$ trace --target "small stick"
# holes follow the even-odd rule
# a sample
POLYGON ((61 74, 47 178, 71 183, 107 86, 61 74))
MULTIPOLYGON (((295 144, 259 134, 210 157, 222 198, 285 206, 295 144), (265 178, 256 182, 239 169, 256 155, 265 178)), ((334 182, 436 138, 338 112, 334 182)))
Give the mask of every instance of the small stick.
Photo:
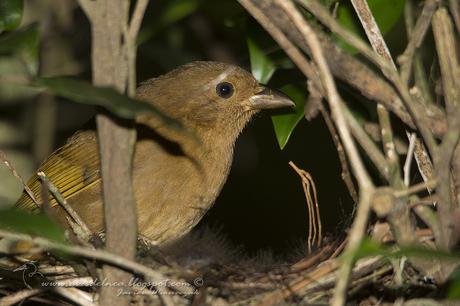
POLYGON ((88 293, 84 291, 80 290, 76 288, 54 287, 53 286, 53 291, 79 305, 86 306, 97 306, 99 305, 93 302, 93 297, 88 293))
POLYGON ((80 217, 76 211, 69 205, 67 201, 62 195, 59 191, 57 187, 51 182, 44 172, 40 171, 37 174, 47 187, 48 189, 56 200, 65 210, 72 218, 82 229, 84 233, 87 237, 92 237, 92 232, 86 224, 80 217))
POLYGON ((23 301, 27 299, 42 292, 44 290, 41 288, 37 288, 33 289, 26 289, 18 291, 4 297, 0 298, 0 305, 4 306, 8 306, 13 305, 18 303, 22 304, 23 301))
POLYGON ((311 244, 316 242, 316 246, 320 246, 322 239, 322 228, 320 215, 317 197, 317 192, 315 184, 313 179, 309 173, 299 168, 290 160, 289 164, 297 173, 300 177, 302 181, 302 186, 306 197, 308 210, 309 214, 309 223, 308 244, 309 252, 311 252, 311 244), (310 185, 313 192, 313 199, 312 199, 310 191, 310 185))
POLYGON ((7 158, 5 153, 1 150, 0 151, 0 159, 6 166, 11 172, 16 179, 21 183, 24 189, 27 194, 32 200, 37 207, 38 208, 40 208, 40 206, 32 191, 25 182, 16 170, 14 166, 12 164, 7 158))
POLYGON ((409 145, 408 150, 403 168, 404 176, 404 184, 407 188, 408 187, 410 183, 410 171, 412 163, 414 150, 415 150, 416 134, 414 133, 410 133, 406 131, 406 133, 409 139, 409 145))
POLYGON ((434 179, 414 185, 406 189, 396 191, 392 194, 396 197, 404 197, 425 190, 431 190, 436 187, 437 183, 438 182, 434 179))
MULTIPOLYGON (((119 267, 145 276, 150 281, 160 284, 169 279, 164 275, 146 266, 113 253, 103 250, 64 244, 52 241, 48 239, 40 237, 31 237, 30 235, 12 232, 10 231, 0 230, 0 237, 10 238, 11 239, 30 242, 49 250, 59 250, 69 254, 76 255, 90 259, 100 261, 110 265, 119 267)), ((166 295, 160 296, 160 297, 165 305, 174 305, 170 296, 166 295)))

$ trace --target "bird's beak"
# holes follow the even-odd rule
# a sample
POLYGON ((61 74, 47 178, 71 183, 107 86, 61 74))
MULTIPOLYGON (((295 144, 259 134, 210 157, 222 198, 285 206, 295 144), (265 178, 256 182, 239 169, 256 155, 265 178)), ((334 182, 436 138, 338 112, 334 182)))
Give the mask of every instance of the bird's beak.
POLYGON ((271 89, 267 87, 263 87, 263 90, 250 98, 250 104, 253 109, 261 110, 262 109, 273 109, 277 108, 290 107, 292 108, 296 106, 293 101, 286 95, 281 92, 271 89))

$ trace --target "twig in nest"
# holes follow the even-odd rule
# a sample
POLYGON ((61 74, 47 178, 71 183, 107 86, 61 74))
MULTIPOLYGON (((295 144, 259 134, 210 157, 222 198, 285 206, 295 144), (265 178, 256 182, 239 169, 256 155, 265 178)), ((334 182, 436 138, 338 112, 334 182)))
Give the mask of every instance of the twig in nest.
POLYGON ((21 290, 0 298, 0 305, 4 306, 8 306, 16 304, 20 302, 22 302, 27 299, 42 292, 44 290, 41 288, 38 288, 34 289, 27 289, 21 290))
POLYGON ((98 304, 93 303, 93 299, 92 295, 76 288, 55 287, 54 286, 53 291, 62 296, 74 302, 78 305, 85 306, 98 306, 98 304))
MULTIPOLYGON (((69 205, 67 201, 62 195, 59 191, 57 187, 51 182, 44 172, 39 171, 37 174, 42 181, 46 186, 56 200, 65 210, 78 225, 81 229, 83 233, 85 242, 92 236, 92 232, 86 224, 81 218, 75 210, 69 205)), ((78 236, 78 231, 77 234, 78 236)))
POLYGON ((32 191, 31 190, 16 170, 12 164, 7 158, 5 153, 1 150, 0 151, 0 159, 11 172, 13 175, 22 185, 27 194, 32 200, 37 207, 38 208, 40 208, 40 206, 32 191))
MULTIPOLYGON (((172 278, 168 278, 161 273, 154 270, 148 267, 126 258, 103 250, 95 249, 91 249, 84 247, 69 245, 64 244, 52 241, 48 239, 40 237, 32 237, 26 234, 15 233, 10 231, 0 230, 0 237, 4 237, 17 240, 30 242, 49 250, 59 250, 66 253, 104 262, 104 263, 137 273, 147 278, 147 281, 157 284, 164 284, 165 281, 172 278)), ((165 305, 174 305, 172 302, 171 297, 167 295, 158 295, 165 305)), ((186 288, 175 286, 174 289, 179 292, 184 292, 187 294, 186 288)))
POLYGON ((311 252, 312 245, 320 246, 322 239, 322 228, 319 209, 317 197, 317 193, 315 184, 313 179, 310 174, 306 171, 299 168, 290 160, 289 164, 300 177, 302 181, 302 186, 306 197, 308 212, 309 219, 308 238, 308 252, 311 252), (313 192, 313 197, 312 199, 310 188, 313 192))

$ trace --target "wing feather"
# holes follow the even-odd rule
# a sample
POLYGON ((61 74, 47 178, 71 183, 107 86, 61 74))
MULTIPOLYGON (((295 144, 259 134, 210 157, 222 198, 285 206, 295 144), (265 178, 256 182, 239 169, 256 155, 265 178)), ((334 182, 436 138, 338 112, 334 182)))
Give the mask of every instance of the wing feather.
MULTIPOLYGON (((100 167, 98 147, 94 131, 86 131, 82 132, 78 132, 62 147, 57 150, 41 165, 37 171, 43 171, 54 185, 58 188, 64 198, 68 199, 92 186, 100 181, 100 167)), ((39 202, 42 203, 40 191, 41 187, 41 182, 36 174, 28 181, 28 185, 39 202)), ((35 204, 29 196, 24 192, 16 204, 17 207, 30 210, 36 210, 37 208, 35 204)), ((50 196, 49 200, 52 207, 56 205, 56 201, 50 196)))

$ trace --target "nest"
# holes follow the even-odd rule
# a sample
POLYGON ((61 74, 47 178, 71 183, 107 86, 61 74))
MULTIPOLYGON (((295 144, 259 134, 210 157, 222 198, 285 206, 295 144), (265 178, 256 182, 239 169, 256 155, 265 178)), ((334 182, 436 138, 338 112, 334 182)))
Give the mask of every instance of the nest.
MULTIPOLYGON (((133 275, 127 287, 120 286, 117 290, 119 295, 129 295, 133 305, 205 305, 328 305, 333 291, 340 260, 336 257, 341 253, 346 241, 330 241, 295 262, 279 260, 268 252, 251 257, 229 243, 219 234, 207 230, 193 233, 179 242, 160 250, 145 239, 138 243, 138 262, 156 271, 163 278, 159 283, 139 273, 133 275)), ((12 305, 20 302, 24 305, 97 305, 100 286, 112 286, 108 281, 99 278, 101 265, 100 261, 65 256, 53 255, 47 252, 35 252, 34 256, 29 255, 33 249, 29 249, 28 256, 9 256, 3 259, 1 273, 2 280, 0 305, 12 305)), ((410 300, 422 303, 424 298, 431 298, 430 303, 435 303, 432 299, 440 295, 439 287, 432 280, 422 276, 411 265, 401 261, 391 261, 381 256, 373 256, 358 260, 353 269, 347 298, 350 303, 359 305, 392 304, 396 301, 410 300)), ((382 238, 383 242, 390 244, 394 242, 388 231, 382 238)), ((418 235, 427 240, 433 239, 428 231, 420 231, 418 235)))

